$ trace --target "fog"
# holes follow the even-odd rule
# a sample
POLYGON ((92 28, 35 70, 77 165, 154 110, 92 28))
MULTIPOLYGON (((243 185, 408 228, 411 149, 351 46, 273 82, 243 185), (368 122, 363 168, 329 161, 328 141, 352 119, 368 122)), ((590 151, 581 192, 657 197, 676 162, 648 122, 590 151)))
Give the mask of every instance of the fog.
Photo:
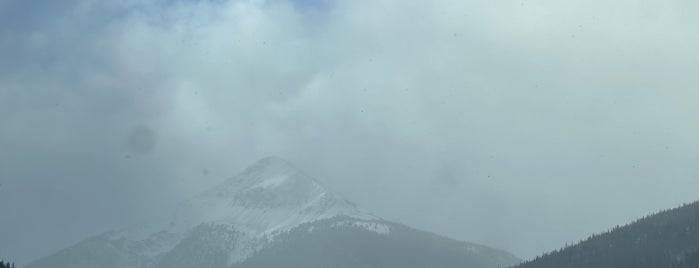
POLYGON ((263 156, 274 155, 287 159, 336 191, 383 218, 454 238, 508 250, 525 260, 660 209, 699 199, 699 123, 698 91, 699 79, 699 3, 692 1, 474 1, 326 0, 110 1, 82 0, 53 2, 0 0, 0 254, 22 265, 108 229, 125 226, 168 214, 178 203, 230 177, 263 156))

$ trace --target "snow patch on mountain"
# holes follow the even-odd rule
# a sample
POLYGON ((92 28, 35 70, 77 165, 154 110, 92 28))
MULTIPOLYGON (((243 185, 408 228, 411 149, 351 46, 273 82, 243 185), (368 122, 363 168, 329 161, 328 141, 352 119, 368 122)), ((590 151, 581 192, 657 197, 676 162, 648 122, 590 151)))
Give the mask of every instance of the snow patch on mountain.
POLYGON ((389 225, 382 223, 378 222, 366 221, 356 221, 344 220, 333 224, 334 229, 335 228, 352 227, 361 228, 380 234, 389 234, 391 229, 389 225))
MULTIPOLYGON (((358 209, 356 205, 348 201, 339 195, 330 191, 315 179, 300 171, 284 160, 276 157, 268 157, 259 161, 236 176, 188 201, 177 210, 173 218, 164 226, 143 227, 115 234, 114 238, 122 237, 149 244, 150 248, 144 251, 144 255, 152 257, 172 249, 194 228, 202 224, 231 224, 240 234, 237 238, 238 247, 234 248, 229 257, 229 264, 241 262, 263 247, 265 243, 272 240, 279 234, 302 224, 339 216, 346 216, 362 220, 380 220, 376 216, 358 209)), ((388 232, 388 227, 366 222, 355 226, 381 233, 388 232)))

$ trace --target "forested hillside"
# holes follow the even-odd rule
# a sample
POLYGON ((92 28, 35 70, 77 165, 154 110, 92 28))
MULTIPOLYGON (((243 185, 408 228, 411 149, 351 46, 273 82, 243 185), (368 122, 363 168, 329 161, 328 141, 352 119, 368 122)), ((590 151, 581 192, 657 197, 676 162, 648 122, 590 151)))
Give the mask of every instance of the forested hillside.
POLYGON ((520 264, 515 268, 592 267, 602 268, 609 267, 620 268, 627 267, 632 268, 683 267, 699 267, 699 201, 679 207, 664 211, 645 217, 625 226, 618 226, 607 232, 595 235, 577 244, 552 252, 545 254, 530 261, 520 264))

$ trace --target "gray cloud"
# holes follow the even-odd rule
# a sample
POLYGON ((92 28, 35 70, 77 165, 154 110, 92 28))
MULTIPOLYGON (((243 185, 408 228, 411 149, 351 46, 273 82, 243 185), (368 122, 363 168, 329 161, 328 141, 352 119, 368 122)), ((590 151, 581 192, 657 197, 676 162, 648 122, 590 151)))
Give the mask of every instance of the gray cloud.
POLYGON ((143 220, 154 211, 163 212, 179 201, 230 176, 259 157, 272 154, 283 156, 324 180, 332 187, 383 217, 456 238, 500 247, 527 258, 647 213, 696 199, 699 171, 694 163, 698 156, 696 94, 699 38, 695 30, 697 5, 684 0, 659 3, 635 1, 561 3, 556 1, 438 1, 422 2, 384 1, 180 1, 126 2, 76 1, 57 7, 1 1, 0 14, 16 14, 0 22, 15 21, 0 31, 0 90, 0 238, 0 252, 23 263, 102 230, 143 220))

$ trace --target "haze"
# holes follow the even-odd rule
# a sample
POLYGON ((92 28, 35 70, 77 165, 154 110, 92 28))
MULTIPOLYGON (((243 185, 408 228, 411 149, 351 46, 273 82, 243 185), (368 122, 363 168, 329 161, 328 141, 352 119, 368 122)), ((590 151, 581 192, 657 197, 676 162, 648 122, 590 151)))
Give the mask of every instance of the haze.
POLYGON ((504 249, 526 259, 655 211, 699 199, 699 105, 699 30, 699 1, 461 1, 341 0, 95 1, 0 1, 0 252, 22 265, 105 230, 136 223, 167 214, 179 202, 233 175, 260 158, 274 154, 296 164, 351 200, 385 218, 450 237, 504 249))

